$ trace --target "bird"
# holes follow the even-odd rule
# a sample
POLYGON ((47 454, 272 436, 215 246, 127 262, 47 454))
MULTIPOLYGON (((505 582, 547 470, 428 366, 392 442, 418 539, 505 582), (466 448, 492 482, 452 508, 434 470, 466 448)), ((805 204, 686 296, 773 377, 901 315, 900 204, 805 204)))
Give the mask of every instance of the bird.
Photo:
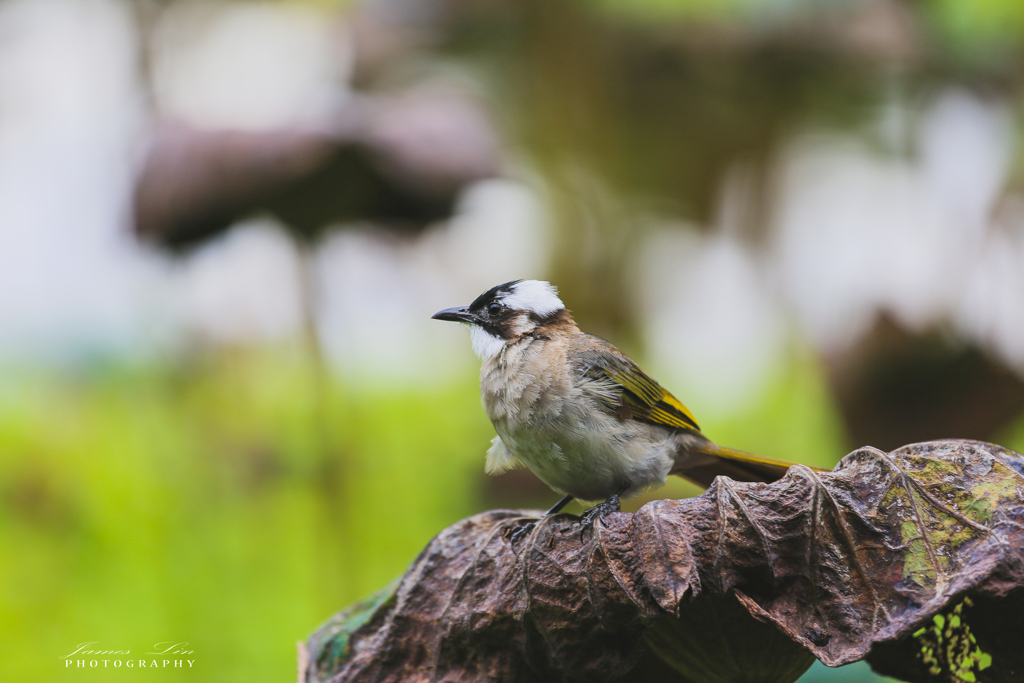
MULTIPOLYGON (((781 478, 793 463, 719 446, 703 435, 694 416, 683 404, 641 369, 638 364, 608 341, 581 331, 553 285, 543 280, 513 280, 488 289, 467 306, 448 308, 433 314, 432 319, 468 324, 473 349, 481 361, 480 390, 485 410, 497 434, 486 454, 485 472, 495 475, 523 465, 562 497, 543 517, 556 515, 573 499, 589 502, 603 501, 586 510, 580 518, 581 536, 594 522, 620 510, 620 501, 665 484, 668 475, 679 475, 707 488, 719 474, 741 481, 771 482, 781 478)), ((513 545, 536 525, 532 521, 508 534, 513 545)))

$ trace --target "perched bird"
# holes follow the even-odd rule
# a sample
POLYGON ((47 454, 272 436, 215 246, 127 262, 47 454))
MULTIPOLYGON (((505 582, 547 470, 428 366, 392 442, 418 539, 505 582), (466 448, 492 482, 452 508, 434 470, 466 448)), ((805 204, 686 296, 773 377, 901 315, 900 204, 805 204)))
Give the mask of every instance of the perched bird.
MULTIPOLYGON (((707 487, 718 474, 742 481, 775 481, 793 464, 718 446, 704 436, 690 411, 610 342, 582 332, 550 283, 534 280, 517 280, 490 288, 467 306, 444 309, 432 318, 469 324, 473 349, 482 361, 481 390, 483 405, 497 433, 487 454, 485 471, 494 475, 524 464, 549 487, 565 496, 544 514, 555 515, 575 497, 584 501, 605 501, 585 511, 580 521, 584 532, 594 521, 620 509, 620 500, 664 484, 669 473, 679 475, 707 487)), ((513 543, 533 527, 530 523, 510 535, 513 543)))

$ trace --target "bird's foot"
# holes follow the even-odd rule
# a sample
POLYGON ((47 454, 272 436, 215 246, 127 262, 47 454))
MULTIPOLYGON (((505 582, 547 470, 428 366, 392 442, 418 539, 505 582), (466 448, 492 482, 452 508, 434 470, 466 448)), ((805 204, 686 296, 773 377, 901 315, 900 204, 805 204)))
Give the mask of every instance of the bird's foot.
POLYGON ((516 542, 530 533, 536 525, 536 522, 530 522, 524 525, 516 527, 510 527, 505 530, 503 537, 506 541, 508 541, 514 551, 516 542))
POLYGON ((605 501, 585 511, 581 516, 579 524, 581 529, 580 534, 581 543, 587 529, 591 527, 595 521, 599 521, 606 526, 605 517, 609 514, 615 512, 619 512, 621 509, 618 495, 613 495, 605 501))

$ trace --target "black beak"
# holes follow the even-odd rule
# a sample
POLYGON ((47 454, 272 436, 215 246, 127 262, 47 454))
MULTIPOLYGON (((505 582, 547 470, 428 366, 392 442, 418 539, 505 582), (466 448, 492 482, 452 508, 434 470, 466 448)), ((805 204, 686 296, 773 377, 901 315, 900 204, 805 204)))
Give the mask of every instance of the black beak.
POLYGON ((470 323, 475 322, 475 317, 469 311, 468 306, 462 306, 445 309, 434 314, 431 319, 459 322, 470 323))

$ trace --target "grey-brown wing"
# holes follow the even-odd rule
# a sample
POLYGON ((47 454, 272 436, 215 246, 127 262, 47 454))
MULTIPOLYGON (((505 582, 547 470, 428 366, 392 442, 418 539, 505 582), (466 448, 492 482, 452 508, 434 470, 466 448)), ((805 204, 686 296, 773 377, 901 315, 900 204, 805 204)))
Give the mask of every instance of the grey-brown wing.
POLYGON ((581 372, 587 377, 598 380, 609 380, 618 388, 621 400, 618 406, 612 406, 620 416, 626 416, 645 422, 673 429, 699 432, 699 427, 694 417, 683 404, 648 375, 631 359, 605 340, 587 334, 575 354, 581 372))

